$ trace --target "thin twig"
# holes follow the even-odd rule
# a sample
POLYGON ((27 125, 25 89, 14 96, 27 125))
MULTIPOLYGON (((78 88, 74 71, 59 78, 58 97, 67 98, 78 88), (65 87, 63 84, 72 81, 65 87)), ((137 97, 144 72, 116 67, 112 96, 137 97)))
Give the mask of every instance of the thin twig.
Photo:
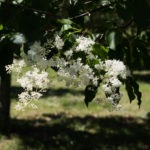
POLYGON ((117 3, 113 2, 112 3, 105 5, 90 11, 85 12, 79 15, 69 18, 71 20, 79 18, 85 16, 90 16, 92 13, 103 10, 104 9, 109 8, 109 7, 114 5, 115 4, 117 3))

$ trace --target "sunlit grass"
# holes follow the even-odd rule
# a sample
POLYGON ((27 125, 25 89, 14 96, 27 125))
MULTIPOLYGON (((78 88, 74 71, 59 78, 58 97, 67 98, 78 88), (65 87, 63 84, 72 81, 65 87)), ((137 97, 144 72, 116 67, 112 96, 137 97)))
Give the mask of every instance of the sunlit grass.
MULTIPOLYGON (((12 117, 26 118, 31 117, 42 117, 43 112, 44 113, 52 113, 57 114, 63 112, 70 115, 77 116, 75 115, 83 116, 87 115, 104 116, 120 115, 127 116, 142 117, 146 117, 147 114, 150 110, 150 98, 150 87, 149 83, 141 82, 139 82, 141 93, 142 91, 142 104, 140 108, 140 110, 137 104, 137 100, 135 100, 131 103, 130 103, 124 86, 121 87, 121 93, 123 94, 123 98, 122 98, 120 103, 123 107, 119 110, 110 111, 110 107, 107 107, 109 106, 105 104, 105 101, 100 102, 96 100, 90 103, 88 108, 85 106, 83 88, 82 89, 71 87, 67 87, 65 86, 65 82, 61 81, 59 81, 54 72, 54 71, 50 70, 50 78, 52 77, 49 94, 50 96, 47 95, 42 98, 36 103, 38 107, 39 108, 35 110, 28 108, 23 112, 17 112, 14 108, 15 103, 16 105, 17 98, 13 99, 12 104, 11 111, 12 117)), ((99 98, 102 99, 104 98, 104 94, 99 87, 99 91, 95 99, 99 98)), ((18 85, 15 81, 16 76, 14 74, 13 77, 12 83, 14 86, 18 86, 18 85)))

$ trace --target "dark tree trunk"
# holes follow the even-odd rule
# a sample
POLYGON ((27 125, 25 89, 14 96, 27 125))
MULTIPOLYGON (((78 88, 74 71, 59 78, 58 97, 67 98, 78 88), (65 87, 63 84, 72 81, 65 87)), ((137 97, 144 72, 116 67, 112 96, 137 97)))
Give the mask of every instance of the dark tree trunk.
POLYGON ((0 133, 5 134, 9 135, 7 134, 9 134, 9 129, 10 113, 10 90, 11 78, 10 74, 5 74, 5 76, 1 77, 0 78, 0 133))
POLYGON ((5 67, 7 65, 12 63, 13 59, 13 49, 15 49, 11 43, 9 39, 4 39, 0 44, 0 134, 2 133, 7 135, 9 134, 9 130, 10 112, 10 93, 11 75, 9 74, 7 74, 5 67))

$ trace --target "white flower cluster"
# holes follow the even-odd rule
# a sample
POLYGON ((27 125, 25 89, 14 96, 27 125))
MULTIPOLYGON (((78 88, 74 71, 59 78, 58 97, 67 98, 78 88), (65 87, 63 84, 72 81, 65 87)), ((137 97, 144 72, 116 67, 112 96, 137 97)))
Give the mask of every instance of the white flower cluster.
POLYGON ((87 65, 85 65, 82 63, 80 58, 76 59, 78 60, 73 60, 65 64, 68 64, 65 66, 60 66, 60 68, 57 73, 58 73, 58 74, 62 79, 66 80, 66 84, 68 85, 81 86, 85 85, 85 86, 89 84, 93 81, 93 84, 97 85, 98 83, 98 78, 96 77, 94 77, 94 73, 92 69, 93 68, 91 68, 87 65))
POLYGON ((55 38, 54 46, 58 49, 62 49, 64 45, 64 41, 60 38, 61 37, 57 35, 55 38))
POLYGON ((46 56, 48 52, 45 48, 41 46, 40 42, 36 42, 30 47, 30 51, 29 49, 27 56, 26 53, 23 57, 29 66, 30 65, 36 65, 39 69, 43 70, 41 69, 46 69, 48 67, 48 63, 46 57, 46 56))
POLYGON ((106 75, 106 80, 102 87, 102 88, 104 91, 108 100, 115 106, 117 106, 122 96, 122 94, 120 94, 118 90, 122 84, 123 83, 119 80, 123 80, 126 79, 127 75, 127 70, 125 66, 122 61, 116 60, 106 60, 104 64, 105 70, 106 72, 105 77, 106 75))
MULTIPOLYGON (((85 37, 81 36, 76 39, 77 44, 65 52, 65 58, 60 58, 59 56, 55 55, 48 59, 47 60, 47 55, 52 51, 43 47, 39 42, 35 42, 30 48, 27 54, 24 54, 23 60, 18 63, 15 62, 11 65, 6 66, 6 70, 10 73, 13 68, 19 75, 17 81, 25 91, 19 94, 19 101, 15 108, 19 110, 23 110, 27 105, 33 108, 37 107, 31 102, 38 100, 42 96, 42 92, 46 90, 50 81, 48 77, 48 73, 45 71, 49 68, 53 68, 54 67, 58 68, 57 75, 62 79, 66 81, 66 85, 83 86, 91 84, 98 86, 99 80, 105 80, 105 81, 102 87, 108 100, 116 107, 121 98, 121 95, 118 90, 122 84, 121 80, 126 79, 127 74, 127 70, 123 62, 115 60, 110 60, 102 61, 92 54, 92 46, 96 43, 92 39, 85 37), (74 54, 80 54, 80 52, 84 53, 87 60, 96 60, 97 64, 95 64, 94 68, 90 67, 86 62, 82 60, 83 58, 79 56, 75 59, 73 59, 74 54), (28 66, 28 65, 32 66, 30 71, 22 73, 22 68, 28 66), (101 71, 106 73, 100 73, 101 71), (99 74, 95 73, 99 71, 99 74)), ((51 47, 55 47, 59 50, 63 49, 64 44, 63 40, 57 35, 53 44, 51 47)))
POLYGON ((13 64, 12 64, 5 66, 7 73, 9 73, 10 74, 13 70, 19 74, 22 72, 22 68, 27 66, 26 65, 26 64, 24 60, 18 60, 14 59, 13 64))
POLYGON ((120 76, 122 79, 126 79, 127 74, 127 70, 125 65, 123 64, 124 63, 118 60, 108 60, 106 61, 105 62, 105 68, 107 72, 106 75, 111 76, 109 77, 113 76, 116 77, 120 76))
POLYGON ((5 65, 6 71, 9 75, 12 71, 14 67, 14 64, 11 64, 6 66, 5 65))
POLYGON ((96 87, 98 84, 98 80, 99 78, 95 76, 95 74, 92 68, 87 64, 83 64, 81 58, 73 59, 72 58, 73 54, 76 53, 80 52, 84 52, 85 56, 89 58, 89 57, 93 56, 92 51, 91 53, 92 47, 95 43, 92 39, 85 37, 81 36, 76 39, 77 45, 72 47, 72 48, 64 53, 67 59, 67 62, 65 63, 61 63, 59 67, 58 75, 65 80, 67 85, 82 86, 84 85, 85 86, 89 84, 94 84, 96 87), (62 66, 61 64, 67 64, 62 66))
POLYGON ((30 92, 30 93, 26 91, 24 92, 22 92, 22 93, 18 95, 19 99, 19 102, 15 105, 15 109, 20 111, 24 111, 24 109, 28 106, 34 108, 32 109, 37 109, 37 107, 33 102, 33 101, 37 101, 42 95, 41 93, 37 92, 30 92))
POLYGON ((25 37, 22 33, 18 33, 14 34, 11 38, 11 40, 14 42, 12 43, 18 44, 22 44, 26 42, 25 37))
POLYGON ((13 0, 13 2, 12 3, 16 5, 22 3, 24 1, 22 0, 13 0))
MULTIPOLYGON (((24 73, 24 72, 23 68, 27 67, 29 63, 27 60, 29 60, 30 55, 29 55, 23 57, 27 59, 21 60, 15 60, 14 59, 13 64, 9 65, 6 66, 6 71, 9 73, 11 73, 12 70, 17 73, 17 81, 21 86, 24 90, 25 91, 18 95, 19 99, 19 100, 16 106, 14 107, 18 110, 20 110, 24 111, 25 107, 29 106, 27 107, 37 108, 35 104, 34 105, 34 101, 36 101, 42 96, 42 92, 44 92, 48 87, 49 82, 48 73, 45 71, 41 71, 35 66, 30 67, 32 68, 31 70, 24 73)), ((41 57, 39 56, 38 56, 36 57, 41 57)), ((31 59, 30 62, 31 64, 31 59)))
POLYGON ((23 76, 22 74, 21 78, 19 78, 18 77, 17 82, 20 83, 21 87, 22 87, 27 91, 32 91, 34 87, 35 88, 36 88, 40 90, 40 91, 44 91, 48 86, 49 81, 48 77, 48 73, 44 71, 40 72, 41 71, 37 68, 35 66, 34 69, 30 71, 27 71, 23 76))
POLYGON ((96 44, 95 43, 92 39, 86 37, 80 36, 80 37, 76 39, 76 40, 78 44, 77 48, 76 46, 76 51, 85 51, 83 52, 88 53, 91 49, 92 45, 96 44))
POLYGON ((48 73, 44 71, 40 71, 38 68, 34 67, 33 70, 28 71, 24 73, 21 77, 17 79, 17 81, 25 91, 18 95, 19 96, 19 100, 15 108, 18 110, 24 110, 24 108, 28 106, 33 108, 37 108, 35 104, 34 105, 34 101, 37 101, 42 95, 41 93, 45 91, 47 89, 49 82, 48 73))
POLYGON ((91 39, 92 38, 87 37, 89 38, 81 36, 76 39, 77 44, 78 45, 71 48, 71 49, 65 52, 66 57, 69 59, 72 57, 73 53, 84 52, 86 56, 87 59, 93 59, 96 57, 92 54, 91 49, 92 51, 92 47, 95 43, 96 42, 91 39))
POLYGON ((47 88, 49 81, 48 77, 48 73, 46 72, 39 73, 37 69, 35 69, 35 67, 33 72, 31 71, 26 72, 22 77, 17 79, 17 82, 20 83, 21 87, 24 88, 25 91, 18 95, 19 99, 19 101, 18 101, 16 106, 14 107, 18 110, 20 110, 24 111, 24 107, 25 109, 28 105, 28 107, 37 108, 35 104, 34 105, 34 101, 37 101, 42 95, 41 91, 42 92, 47 88), (35 92, 34 90, 35 88, 35 92))

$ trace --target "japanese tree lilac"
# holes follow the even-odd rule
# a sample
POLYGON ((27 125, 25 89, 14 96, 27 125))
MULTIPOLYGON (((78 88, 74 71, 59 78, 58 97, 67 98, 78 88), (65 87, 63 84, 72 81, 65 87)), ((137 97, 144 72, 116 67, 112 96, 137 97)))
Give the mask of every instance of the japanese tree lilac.
POLYGON ((54 47, 61 51, 65 43, 58 34, 52 44, 50 40, 45 45, 45 47, 40 45, 42 44, 38 42, 33 43, 28 52, 28 53, 23 55, 23 61, 16 64, 16 61, 13 65, 6 66, 6 70, 9 72, 15 68, 15 69, 19 74, 17 81, 25 91, 19 95, 19 101, 16 106, 16 109, 20 110, 25 108, 27 106, 34 108, 36 108, 35 104, 31 101, 36 101, 41 97, 43 92, 47 89, 50 81, 48 75, 47 69, 53 67, 57 68, 57 74, 61 80, 66 80, 66 85, 83 86, 91 85, 98 86, 101 80, 103 81, 102 89, 105 93, 107 100, 115 107, 117 107, 119 102, 122 97, 118 90, 122 84, 122 80, 125 80, 127 76, 127 70, 125 66, 122 61, 116 60, 109 60, 103 61, 93 54, 92 51, 93 45, 96 43, 91 38, 82 36, 78 36, 76 39, 76 44, 64 51, 64 57, 59 57, 59 53, 55 55, 48 59, 47 60, 47 56, 51 51, 50 49, 54 47), (23 67, 31 65, 31 70, 21 74, 20 73, 23 67), (85 57, 86 61, 83 61, 82 55, 74 59, 74 54, 80 54, 81 51, 85 57), (88 63, 88 60, 94 61, 97 63, 93 67, 88 63), (19 106, 20 103, 20 108, 19 106))
POLYGON ((54 45, 57 49, 62 49, 64 45, 64 41, 61 39, 59 35, 58 34, 55 38, 54 45))
POLYGON ((91 39, 86 37, 80 36, 80 37, 76 39, 76 40, 78 44, 77 48, 76 46, 76 51, 85 51, 83 52, 88 53, 88 51, 90 51, 93 44, 94 46, 95 42, 91 39))
POLYGON ((104 67, 106 72, 105 76, 106 80, 105 78, 105 82, 102 87, 102 88, 106 95, 106 97, 108 100, 109 101, 114 105, 112 106, 117 106, 122 96, 118 91, 118 89, 122 84, 122 83, 119 79, 119 78, 123 79, 127 79, 126 78, 128 74, 127 75, 127 70, 125 66, 122 61, 116 60, 106 60, 104 64, 104 67))

